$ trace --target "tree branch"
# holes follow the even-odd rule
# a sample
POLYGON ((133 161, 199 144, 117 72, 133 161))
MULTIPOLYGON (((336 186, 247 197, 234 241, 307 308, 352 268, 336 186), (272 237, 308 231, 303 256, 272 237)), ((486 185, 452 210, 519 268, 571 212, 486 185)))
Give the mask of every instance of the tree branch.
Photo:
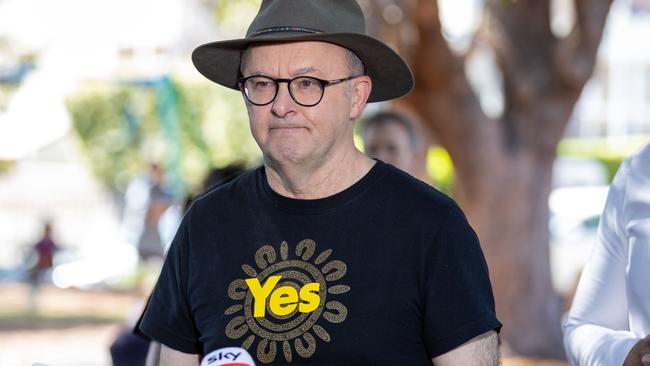
MULTIPOLYGON (((556 107, 555 118, 547 118, 550 131, 545 137, 545 139, 559 141, 562 137, 570 118, 571 114, 584 86, 593 73, 597 59, 598 48, 601 41, 607 17, 612 0, 575 0, 576 14, 576 21, 570 34, 557 42, 554 50, 551 77, 553 87, 552 96, 549 101, 549 105, 556 107)), ((547 110, 549 114, 555 111, 547 110)))
POLYGON ((554 54, 554 77, 559 86, 574 91, 580 91, 592 75, 597 57, 598 48, 601 41, 607 16, 613 0, 575 0, 576 21, 570 34, 559 42, 554 54))
POLYGON ((463 59, 453 54, 442 34, 437 5, 437 1, 427 0, 417 0, 412 18, 419 35, 419 46, 415 51, 411 64, 417 81, 413 91, 405 98, 405 102, 423 116, 423 123, 431 129, 439 141, 449 152, 454 162, 459 178, 469 183, 482 171, 489 167, 487 150, 497 145, 490 135, 490 131, 494 124, 483 112, 476 96, 469 85, 465 76, 463 59))
POLYGON ((497 61, 503 73, 505 106, 502 121, 502 130, 507 149, 513 153, 521 149, 536 149, 539 143, 540 129, 546 128, 543 113, 538 107, 552 92, 551 81, 552 59, 552 51, 556 40, 550 29, 550 7, 549 0, 488 0, 486 4, 490 18, 488 33, 488 39, 496 54, 497 61))

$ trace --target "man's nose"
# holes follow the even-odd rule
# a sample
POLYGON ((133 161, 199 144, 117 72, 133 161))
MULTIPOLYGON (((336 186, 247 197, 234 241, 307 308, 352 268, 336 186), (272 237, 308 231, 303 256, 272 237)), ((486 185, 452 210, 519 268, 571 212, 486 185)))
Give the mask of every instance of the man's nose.
POLYGON ((272 104, 272 113, 277 116, 282 117, 294 111, 296 104, 292 98, 289 91, 289 87, 287 83, 278 83, 278 90, 275 98, 272 104))

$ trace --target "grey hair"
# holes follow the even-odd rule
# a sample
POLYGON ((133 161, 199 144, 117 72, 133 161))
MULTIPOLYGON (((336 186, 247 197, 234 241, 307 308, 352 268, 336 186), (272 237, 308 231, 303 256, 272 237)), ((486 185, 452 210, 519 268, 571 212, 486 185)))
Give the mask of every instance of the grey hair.
POLYGON ((251 47, 247 47, 240 52, 240 56, 239 73, 238 77, 244 76, 243 75, 243 70, 250 48, 251 47))
POLYGON ((359 76, 365 74, 365 69, 363 63, 357 55, 349 49, 345 49, 345 55, 348 66, 349 71, 352 76, 359 76))
MULTIPOLYGON (((357 76, 364 75, 365 71, 363 63, 357 55, 349 49, 345 48, 345 56, 349 72, 349 76, 357 76)), ((347 85, 344 92, 347 97, 350 97, 352 93, 352 83, 346 83, 347 85)))

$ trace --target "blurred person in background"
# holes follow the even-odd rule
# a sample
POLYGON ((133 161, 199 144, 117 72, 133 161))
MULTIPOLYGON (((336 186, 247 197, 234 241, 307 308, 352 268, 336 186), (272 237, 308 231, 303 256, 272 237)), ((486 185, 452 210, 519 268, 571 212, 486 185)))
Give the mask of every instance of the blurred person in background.
POLYGON ((405 114, 393 111, 381 111, 367 117, 360 123, 360 131, 363 141, 365 154, 372 158, 378 159, 394 166, 419 179, 431 184, 430 180, 426 174, 426 149, 423 145, 416 124, 405 114))
POLYGON ((173 197, 165 185, 164 171, 160 165, 152 163, 147 174, 136 177, 130 182, 125 195, 125 207, 123 223, 128 241, 137 247, 139 258, 144 261, 154 258, 162 258, 166 245, 161 238, 161 231, 159 227, 160 219, 173 204, 173 197))
POLYGON ((197 194, 188 197, 187 203, 185 207, 185 211, 189 208, 189 204, 199 196, 204 194, 232 180, 247 171, 243 163, 232 163, 221 168, 214 168, 208 173, 203 182, 201 190, 197 194))
POLYGON ((59 248, 52 238, 52 232, 53 228, 50 220, 46 220, 43 224, 43 233, 41 238, 32 247, 32 253, 35 260, 33 265, 29 271, 29 281, 31 285, 30 307, 34 309, 38 289, 42 283, 46 282, 46 277, 53 266, 54 255, 59 248))
POLYGON ((412 175, 414 174, 416 159, 416 154, 419 143, 419 139, 414 124, 403 115, 395 112, 379 112, 366 118, 361 124, 361 135, 363 140, 365 152, 369 157, 379 159, 400 169, 412 175))
POLYGON ((650 143, 623 162, 612 182, 598 231, 598 237, 589 260, 583 271, 565 327, 564 343, 571 364, 575 366, 609 366, 620 365, 627 366, 650 365, 650 267, 650 143))

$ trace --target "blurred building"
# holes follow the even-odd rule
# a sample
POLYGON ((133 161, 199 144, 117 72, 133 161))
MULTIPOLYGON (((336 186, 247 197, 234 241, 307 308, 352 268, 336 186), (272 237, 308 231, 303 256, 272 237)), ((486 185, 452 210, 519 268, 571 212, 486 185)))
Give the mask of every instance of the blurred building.
POLYGON ((55 236, 65 247, 58 261, 60 269, 56 271, 55 282, 63 287, 90 284, 132 269, 138 257, 120 233, 120 205, 94 176, 71 131, 71 121, 65 103, 66 97, 82 83, 90 81, 111 82, 144 82, 161 79, 173 72, 184 77, 199 77, 190 64, 189 55, 196 44, 214 39, 218 32, 208 3, 198 0, 62 0, 54 2, 46 0, 0 0, 0 97, 7 97, 0 104, 0 159, 8 168, 0 172, 0 275, 19 271, 27 244, 34 241, 40 223, 44 217, 52 219, 55 227, 55 236))
MULTIPOLYGON (((78 82, 92 80, 113 81, 152 80, 168 74, 173 70, 181 73, 191 69, 189 54, 195 44, 212 39, 217 34, 211 13, 201 1, 165 0, 112 0, 63 0, 54 2, 45 0, 0 0, 0 78, 18 85, 10 99, 4 112, 0 111, 0 160, 15 160, 66 135, 70 130, 70 122, 64 103, 65 96, 76 87, 78 82), (24 59, 28 59, 33 68, 30 72, 24 72, 24 59)), ((197 73, 185 72, 189 76, 197 73)))
POLYGON ((650 39, 650 0, 618 0, 613 2, 603 40, 599 52, 599 60, 594 76, 586 86, 574 112, 572 120, 567 131, 567 136, 576 137, 596 137, 619 136, 637 134, 650 134, 650 48, 646 46, 647 39, 650 39))
MULTIPOLYGON (((644 45, 650 37, 650 0, 615 0, 612 4, 598 55, 597 65, 593 76, 584 89, 566 132, 566 137, 610 137, 640 134, 650 134, 650 48, 644 45)), ((501 74, 492 51, 480 44, 472 45, 471 39, 481 20, 482 0, 439 0, 443 33, 453 49, 462 54, 472 46, 472 53, 466 63, 466 70, 470 83, 479 96, 482 107, 488 116, 498 117, 503 109, 503 98, 501 74)), ((550 28, 557 37, 565 37, 571 30, 575 20, 574 0, 551 0, 552 23, 550 28)))

